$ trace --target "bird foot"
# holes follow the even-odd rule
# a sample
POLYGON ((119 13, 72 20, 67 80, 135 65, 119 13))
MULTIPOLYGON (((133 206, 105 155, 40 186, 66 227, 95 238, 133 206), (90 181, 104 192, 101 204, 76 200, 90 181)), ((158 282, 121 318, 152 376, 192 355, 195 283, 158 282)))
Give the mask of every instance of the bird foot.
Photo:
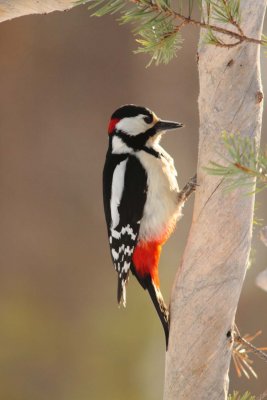
POLYGON ((194 175, 194 176, 190 178, 190 179, 184 187, 178 194, 178 200, 179 202, 183 202, 187 201, 191 194, 195 191, 197 186, 199 186, 197 183, 197 174, 194 175))

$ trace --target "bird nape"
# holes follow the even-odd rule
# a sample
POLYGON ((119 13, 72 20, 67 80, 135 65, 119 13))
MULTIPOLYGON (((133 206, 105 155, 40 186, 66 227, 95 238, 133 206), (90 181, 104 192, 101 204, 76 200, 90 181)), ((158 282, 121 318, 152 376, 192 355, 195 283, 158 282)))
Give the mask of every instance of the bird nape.
POLYGON ((103 192, 104 208, 108 232, 111 255, 115 269, 118 275, 118 289, 117 293, 118 303, 126 307, 126 287, 130 270, 144 289, 148 291, 162 324, 165 333, 166 347, 168 347, 169 327, 169 312, 160 290, 158 271, 158 267, 162 246, 170 236, 177 222, 181 216, 182 207, 196 187, 196 177, 192 178, 182 191, 179 191, 173 159, 160 145, 161 135, 167 131, 182 127, 183 123, 161 120, 149 108, 133 105, 124 105, 116 110, 112 115, 108 126, 109 144, 103 174, 103 192))

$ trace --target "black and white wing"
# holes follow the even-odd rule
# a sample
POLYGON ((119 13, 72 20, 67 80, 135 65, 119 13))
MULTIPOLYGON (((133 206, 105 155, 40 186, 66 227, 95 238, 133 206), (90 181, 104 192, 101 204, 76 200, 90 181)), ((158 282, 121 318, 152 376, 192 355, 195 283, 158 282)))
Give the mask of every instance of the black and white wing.
POLYGON ((126 282, 127 282, 132 260, 132 256, 137 242, 140 226, 140 221, 142 217, 146 199, 147 187, 147 176, 143 167, 139 161, 134 155, 124 154, 116 155, 108 153, 107 156, 103 174, 103 184, 104 206, 109 238, 110 249, 115 269, 118 274, 118 304, 122 302, 125 307, 126 303, 126 282))

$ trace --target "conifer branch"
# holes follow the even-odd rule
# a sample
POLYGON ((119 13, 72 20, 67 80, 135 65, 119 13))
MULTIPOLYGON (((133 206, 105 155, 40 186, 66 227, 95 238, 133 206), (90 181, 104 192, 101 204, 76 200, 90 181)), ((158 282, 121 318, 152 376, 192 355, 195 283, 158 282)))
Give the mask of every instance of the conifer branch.
POLYGON ((205 0, 206 6, 204 12, 202 1, 199 1, 202 15, 200 20, 193 18, 192 15, 194 4, 194 0, 188 0, 188 16, 183 10, 183 2, 181 0, 178 10, 172 8, 170 0, 82 0, 75 3, 78 4, 89 4, 88 9, 98 8, 93 14, 95 16, 102 16, 108 14, 121 13, 119 20, 122 23, 134 23, 138 25, 133 31, 140 36, 136 41, 142 46, 137 49, 136 53, 144 52, 152 55, 151 62, 155 61, 156 64, 169 62, 177 53, 180 48, 183 41, 180 32, 182 28, 188 25, 191 25, 208 30, 204 38, 205 42, 220 47, 231 48, 239 45, 244 42, 267 46, 267 38, 263 35, 262 40, 246 35, 240 25, 241 18, 240 7, 240 0, 205 0), (210 23, 211 19, 221 23, 231 25, 232 29, 210 23), (233 42, 224 41, 226 37, 236 40, 233 42), (129 8, 132 3, 135 7, 129 8), (218 38, 218 34, 223 36, 218 38))
POLYGON ((257 378, 257 375, 255 371, 252 366, 253 362, 250 357, 250 353, 255 355, 263 361, 267 362, 267 353, 264 352, 267 348, 265 347, 258 348, 250 343, 263 332, 259 331, 253 335, 246 335, 242 337, 236 325, 232 335, 231 341, 233 341, 232 355, 234 364, 238 377, 242 377, 242 373, 249 380, 251 375, 257 378))
MULTIPOLYGON (((162 8, 156 3, 150 2, 146 2, 153 11, 157 12, 161 12, 163 11, 166 17, 172 17, 180 20, 183 22, 183 26, 191 24, 198 27, 206 29, 223 34, 224 34, 233 38, 238 39, 238 44, 244 41, 262 45, 267 45, 266 40, 262 39, 262 40, 246 36, 237 21, 233 19, 233 18, 230 14, 229 19, 230 20, 224 21, 231 24, 237 28, 238 32, 214 25, 207 22, 200 21, 195 19, 190 16, 186 17, 186 16, 169 8, 162 8)), ((142 7, 144 2, 143 0, 129 0, 132 2, 142 7)), ((220 0, 225 4, 227 4, 227 0, 220 0)), ((224 44, 224 47, 228 47, 228 44, 224 44)))
MULTIPOLYGON (((250 351, 258 357, 264 361, 267 362, 267 353, 263 352, 265 351, 262 351, 267 349, 266 347, 262 348, 258 348, 251 344, 245 337, 241 337, 240 334, 235 334, 235 335, 234 339, 236 343, 240 344, 250 351)), ((257 334, 258 336, 258 333, 257 334)))
POLYGON ((256 187, 255 192, 258 192, 264 189, 267 189, 267 153, 258 150, 255 142, 256 141, 247 136, 242 137, 240 134, 229 134, 226 132, 222 132, 222 138, 227 154, 226 156, 220 155, 221 158, 226 162, 225 165, 220 163, 211 161, 208 167, 204 169, 211 175, 215 175, 224 177, 227 188, 231 190, 240 187, 249 187, 254 185, 256 177, 256 187))
MULTIPOLYGON (((242 337, 241 335, 236 325, 231 337, 231 342, 233 342, 232 355, 234 364, 238 377, 242 377, 242 373, 249 380, 251 375, 257 378, 257 375, 255 371, 252 366, 253 362, 250 357, 250 353, 252 353, 260 358, 267 363, 267 354, 262 350, 267 350, 267 347, 262 348, 258 348, 251 343, 255 338, 261 334, 261 330, 252 336, 248 335, 242 337)), ((234 391, 233 395, 229 395, 228 400, 260 400, 264 399, 267 392, 265 392, 257 399, 248 392, 247 392, 241 397, 238 392, 234 391)))

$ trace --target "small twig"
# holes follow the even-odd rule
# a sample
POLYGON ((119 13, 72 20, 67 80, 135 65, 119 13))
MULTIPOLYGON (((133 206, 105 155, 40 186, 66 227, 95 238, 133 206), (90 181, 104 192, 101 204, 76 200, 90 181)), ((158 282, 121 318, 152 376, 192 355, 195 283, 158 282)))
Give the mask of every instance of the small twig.
POLYGON ((235 163, 234 164, 235 168, 236 167, 242 171, 248 174, 255 176, 255 171, 254 171, 243 165, 237 162, 235 163))
POLYGON ((249 342, 243 337, 240 334, 237 327, 235 325, 234 338, 234 342, 241 344, 248 349, 257 356, 264 361, 267 362, 267 353, 264 352, 253 345, 249 342))
POLYGON ((236 27, 240 34, 240 35, 245 36, 243 31, 239 24, 234 20, 232 18, 231 23, 232 25, 236 27))
POLYGON ((241 170, 241 171, 254 177, 256 177, 262 181, 263 183, 267 182, 267 178, 266 174, 263 174, 259 172, 249 168, 237 162, 233 164, 235 165, 234 166, 241 170))
POLYGON ((220 42, 214 43, 214 45, 218 47, 231 48, 236 46, 240 44, 243 41, 238 40, 240 41, 238 41, 234 43, 229 44, 220 42))
POLYGON ((179 25, 175 27, 175 32, 179 32, 186 24, 185 20, 184 22, 183 20, 179 25))
MULTIPOLYGON (((232 25, 236 27, 239 32, 241 36, 244 36, 244 33, 240 26, 237 22, 233 17, 232 14, 228 13, 229 21, 232 25)), ((223 0, 223 2, 227 8, 228 2, 228 0, 223 0)))
POLYGON ((266 362, 267 362, 267 353, 264 352, 253 345, 245 339, 238 335, 236 335, 235 338, 235 342, 242 344, 245 347, 251 350, 251 352, 258 356, 261 359, 266 362))
POLYGON ((183 20, 187 21, 188 24, 192 24, 200 27, 206 29, 210 29, 216 32, 224 34, 232 37, 237 39, 241 42, 245 41, 258 44, 263 44, 263 41, 258 39, 252 38, 240 33, 239 33, 223 28, 210 24, 195 20, 196 19, 188 18, 178 13, 174 12, 176 18, 179 18, 183 20))

